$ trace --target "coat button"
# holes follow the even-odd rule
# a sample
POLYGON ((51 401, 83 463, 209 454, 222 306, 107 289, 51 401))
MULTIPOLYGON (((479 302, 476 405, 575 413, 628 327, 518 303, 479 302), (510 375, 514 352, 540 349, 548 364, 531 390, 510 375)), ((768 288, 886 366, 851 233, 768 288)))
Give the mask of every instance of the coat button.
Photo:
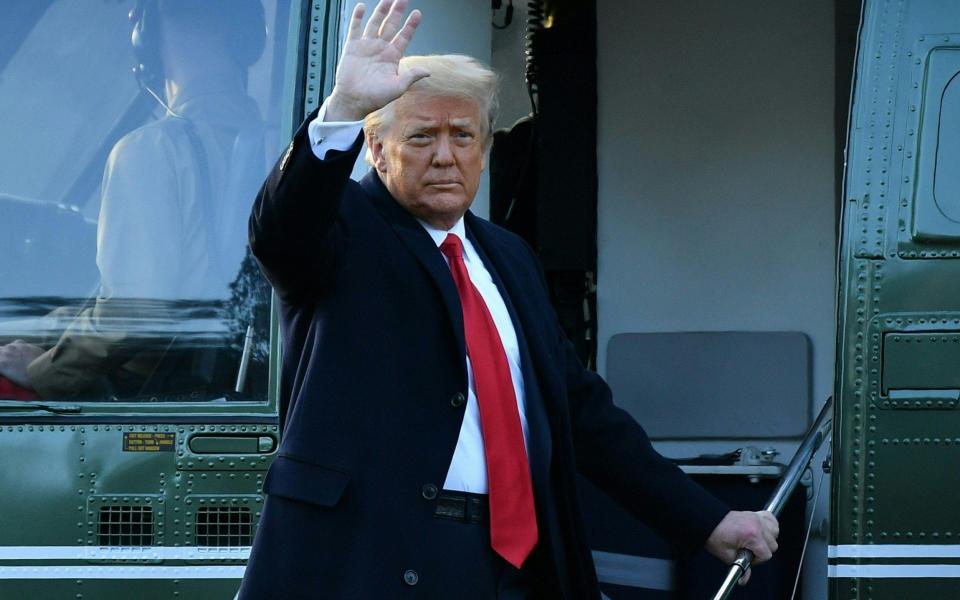
POLYGON ((433 500, 437 497, 438 493, 438 489, 436 485, 430 484, 426 484, 422 486, 421 493, 423 498, 427 500, 433 500))
POLYGON ((460 392, 455 393, 450 400, 451 405, 455 408, 459 408, 463 406, 466 402, 466 398, 464 394, 460 392))
POLYGON ((410 586, 415 586, 419 581, 419 577, 418 573, 414 570, 407 569, 403 575, 404 583, 410 586))

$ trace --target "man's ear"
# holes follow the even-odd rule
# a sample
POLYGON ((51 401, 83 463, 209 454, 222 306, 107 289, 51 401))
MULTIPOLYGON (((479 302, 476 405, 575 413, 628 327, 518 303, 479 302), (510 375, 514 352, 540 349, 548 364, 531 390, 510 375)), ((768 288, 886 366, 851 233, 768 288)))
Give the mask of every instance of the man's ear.
POLYGON ((384 154, 384 149, 382 139, 374 133, 367 133, 367 144, 373 158, 373 167, 380 173, 386 173, 386 160, 384 154))

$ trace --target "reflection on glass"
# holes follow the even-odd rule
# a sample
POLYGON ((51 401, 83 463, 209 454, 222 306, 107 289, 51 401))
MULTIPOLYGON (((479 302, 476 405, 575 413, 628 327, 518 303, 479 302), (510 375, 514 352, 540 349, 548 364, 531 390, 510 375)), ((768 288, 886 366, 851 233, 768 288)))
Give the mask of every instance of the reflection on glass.
POLYGON ((289 3, 253 0, 56 1, 15 3, 7 7, 0 44, 0 124, 12 134, 0 140, 0 293, 0 399, 169 400, 264 399, 269 323, 269 291, 246 247, 246 222, 251 201, 272 157, 278 153, 277 138, 289 3), (237 381, 245 345, 251 367, 237 381))

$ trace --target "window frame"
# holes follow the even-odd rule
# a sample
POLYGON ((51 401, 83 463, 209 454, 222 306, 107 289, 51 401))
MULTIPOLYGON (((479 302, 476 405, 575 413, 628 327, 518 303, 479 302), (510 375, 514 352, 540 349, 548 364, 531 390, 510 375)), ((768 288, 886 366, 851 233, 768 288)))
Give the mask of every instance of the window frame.
MULTIPOLYGON (((276 424, 278 416, 282 354, 276 293, 271 294, 267 391, 266 400, 239 400, 222 397, 209 400, 188 401, 79 401, 72 399, 46 399, 34 402, 24 401, 0 400, 0 425, 59 423, 95 423, 177 424, 181 423, 242 424, 276 424)), ((276 0, 290 3, 284 74, 285 80, 281 96, 280 118, 282 139, 291 139, 302 121, 332 89, 337 55, 340 47, 339 36, 342 0, 313 1, 301 0, 276 0)))

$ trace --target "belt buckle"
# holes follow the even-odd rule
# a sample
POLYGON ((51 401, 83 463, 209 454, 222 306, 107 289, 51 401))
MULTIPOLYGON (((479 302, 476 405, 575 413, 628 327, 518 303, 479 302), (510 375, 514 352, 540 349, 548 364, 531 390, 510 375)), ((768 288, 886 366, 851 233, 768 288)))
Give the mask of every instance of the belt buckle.
POLYGON ((443 492, 438 496, 436 508, 434 512, 435 517, 476 524, 485 522, 488 517, 488 506, 484 496, 474 494, 453 492, 443 492))
POLYGON ((435 517, 448 519, 452 520, 463 521, 466 513, 466 504, 467 500, 465 496, 459 496, 441 493, 438 498, 437 505, 434 515, 435 517))

